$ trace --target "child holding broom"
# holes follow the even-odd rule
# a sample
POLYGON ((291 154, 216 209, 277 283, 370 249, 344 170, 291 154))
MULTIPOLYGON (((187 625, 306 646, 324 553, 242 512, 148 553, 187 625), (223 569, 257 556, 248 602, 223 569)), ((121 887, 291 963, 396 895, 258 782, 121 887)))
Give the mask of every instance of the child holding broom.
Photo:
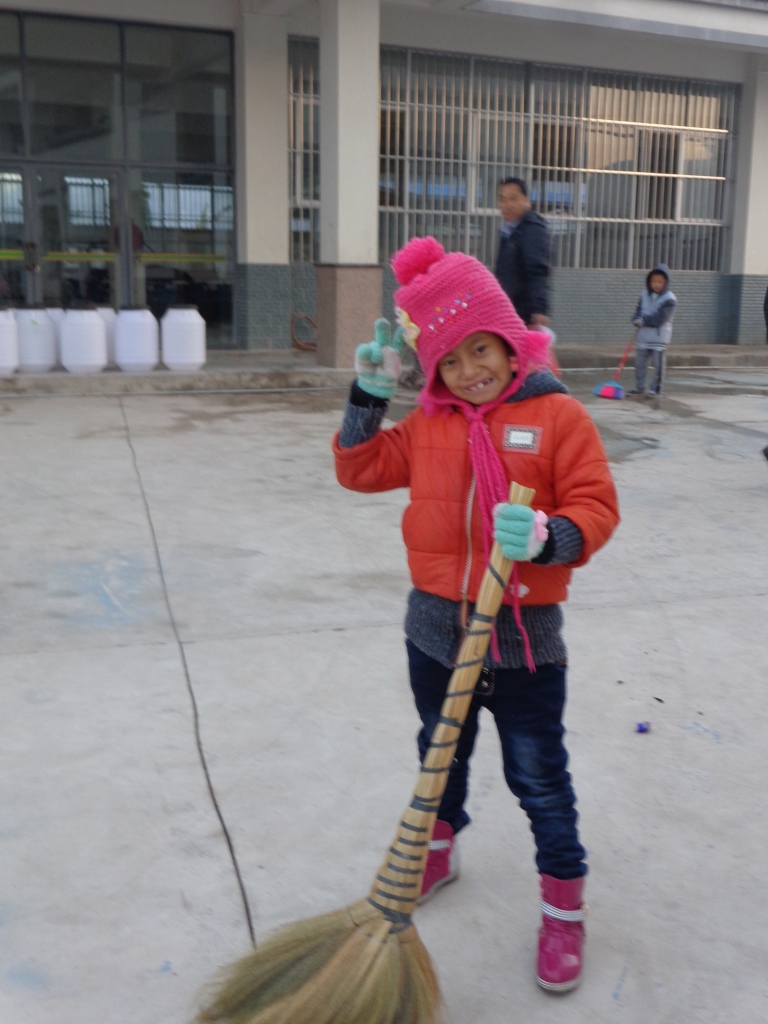
POLYGON ((669 287, 669 267, 660 262, 647 275, 645 288, 640 294, 633 318, 633 324, 637 328, 636 343, 636 386, 627 393, 631 395, 644 395, 649 398, 656 398, 661 394, 666 360, 666 351, 672 336, 672 325, 677 302, 676 297, 669 287), (649 358, 653 363, 653 375, 649 389, 645 391, 649 358))
POLYGON ((470 761, 483 706, 494 715, 500 738, 506 782, 528 815, 536 845, 544 917, 539 935, 538 982, 546 989, 564 992, 578 984, 582 968, 585 851, 579 839, 562 722, 566 693, 566 656, 561 611, 572 569, 585 563, 608 539, 619 521, 616 494, 602 444, 589 415, 547 367, 549 335, 527 329, 492 274, 475 259, 459 253, 448 255, 434 238, 412 239, 392 260, 399 288, 395 296, 400 331, 392 341, 386 321, 377 321, 375 341, 357 348, 357 376, 334 447, 338 480, 346 487, 365 493, 410 486, 411 502, 402 519, 413 585, 404 624, 411 684, 422 727, 417 744, 424 759, 494 538, 514 563, 512 582, 495 625, 491 650, 464 726, 434 828, 422 889, 423 900, 458 875, 456 835, 471 821, 465 809, 470 761), (426 378, 419 408, 392 429, 379 429, 400 375, 399 347, 403 336, 417 351, 426 378), (506 501, 511 479, 535 489, 535 510, 506 501))

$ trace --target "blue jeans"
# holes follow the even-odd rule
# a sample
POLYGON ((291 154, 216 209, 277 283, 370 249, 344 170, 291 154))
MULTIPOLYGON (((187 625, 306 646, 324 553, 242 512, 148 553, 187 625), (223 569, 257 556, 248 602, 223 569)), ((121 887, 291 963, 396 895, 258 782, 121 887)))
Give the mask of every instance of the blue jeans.
MULTIPOLYGON (((468 792, 469 763, 479 729, 479 712, 484 706, 493 714, 499 734, 506 782, 528 816, 536 845, 536 864, 539 871, 564 881, 586 875, 585 851, 578 838, 575 796, 567 766, 568 755, 563 742, 564 730, 562 719, 566 696, 566 669, 563 664, 538 665, 535 675, 524 669, 497 669, 491 674, 484 670, 461 733, 438 816, 458 832, 471 821, 464 807, 468 792)), ((412 690, 423 727, 418 734, 418 748, 422 762, 439 716, 452 671, 428 656, 410 641, 406 640, 412 690)))

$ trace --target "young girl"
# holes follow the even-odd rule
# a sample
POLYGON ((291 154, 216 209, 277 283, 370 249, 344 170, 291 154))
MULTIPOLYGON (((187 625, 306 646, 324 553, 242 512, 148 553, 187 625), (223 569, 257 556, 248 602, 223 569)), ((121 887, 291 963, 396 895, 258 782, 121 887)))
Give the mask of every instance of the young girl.
POLYGON ((458 875, 456 836, 471 820, 465 809, 469 769, 481 707, 493 713, 501 742, 505 779, 528 816, 535 841, 544 917, 539 938, 538 981, 546 990, 565 991, 578 984, 582 965, 585 853, 578 836, 574 794, 568 772, 562 718, 566 695, 566 659, 560 603, 565 600, 572 568, 584 564, 608 539, 619 521, 616 495, 603 446, 588 413, 546 367, 549 335, 528 330, 494 277, 475 259, 459 253, 447 255, 434 238, 410 241, 391 261, 400 289, 394 294, 400 331, 392 342, 386 321, 376 322, 377 340, 357 348, 358 378, 352 388, 341 431, 333 442, 340 484, 363 493, 409 486, 411 499, 402 522, 412 580, 405 625, 411 685, 422 724, 417 746, 424 759, 494 539, 515 563, 511 586, 496 622, 492 645, 463 730, 433 832, 422 890, 423 900, 458 875), (417 351, 426 378, 418 408, 392 429, 379 429, 399 377, 399 346, 402 335, 417 351), (535 510, 507 502, 511 480, 535 489, 535 510))

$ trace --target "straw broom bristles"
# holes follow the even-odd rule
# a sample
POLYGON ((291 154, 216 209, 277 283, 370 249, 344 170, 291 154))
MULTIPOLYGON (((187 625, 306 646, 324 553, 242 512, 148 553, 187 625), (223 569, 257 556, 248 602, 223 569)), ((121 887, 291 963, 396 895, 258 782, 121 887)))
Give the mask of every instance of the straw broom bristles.
POLYGON ((235 1024, 421 1024, 437 1021, 440 1003, 439 987, 429 956, 414 926, 394 934, 390 922, 364 899, 352 907, 287 926, 271 937, 265 944, 227 969, 210 1003, 196 1019, 202 1023, 224 1021, 235 1024))
MULTIPOLYGON (((428 845, 454 753, 488 646, 492 624, 498 612, 512 567, 495 543, 476 605, 412 799, 367 898, 344 909, 288 925, 222 973, 209 990, 208 1001, 195 1020, 201 1024, 439 1024, 442 1002, 434 967, 411 919, 420 892, 428 845)), ((509 501, 530 505, 535 492, 512 483, 509 501)))

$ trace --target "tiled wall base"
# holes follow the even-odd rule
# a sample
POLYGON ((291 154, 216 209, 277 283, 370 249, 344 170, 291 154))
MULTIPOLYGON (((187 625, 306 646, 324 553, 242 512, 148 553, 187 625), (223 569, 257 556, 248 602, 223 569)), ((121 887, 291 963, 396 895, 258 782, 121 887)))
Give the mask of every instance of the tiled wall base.
MULTIPOLYGON (((235 300, 235 337, 239 347, 255 349, 285 349, 291 347, 291 313, 306 313, 318 321, 318 363, 327 366, 351 366, 355 345, 369 338, 375 318, 382 315, 394 320, 392 297, 396 286, 390 266, 314 266, 310 264, 281 265, 237 265, 235 300)), ((678 299, 673 336, 674 344, 716 344, 765 345, 767 336, 763 308, 768 276, 673 271, 671 282, 678 299)), ((646 275, 639 271, 557 269, 553 270, 552 301, 552 324, 562 344, 622 344, 632 333, 631 317, 646 275)), ((315 337, 308 322, 300 322, 296 328, 303 341, 315 337)))

